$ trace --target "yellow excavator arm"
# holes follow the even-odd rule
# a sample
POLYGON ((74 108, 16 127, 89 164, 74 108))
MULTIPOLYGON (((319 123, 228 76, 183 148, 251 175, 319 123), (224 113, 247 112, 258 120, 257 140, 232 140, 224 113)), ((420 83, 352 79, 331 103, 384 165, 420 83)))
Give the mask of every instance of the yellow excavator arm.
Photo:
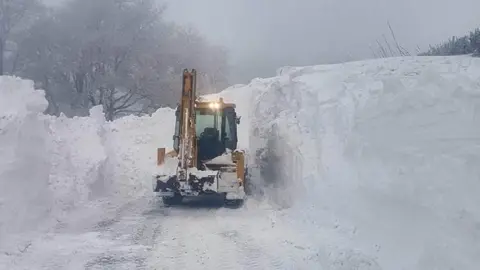
POLYGON ((183 170, 197 166, 196 162, 197 158, 195 134, 195 111, 196 89, 196 71, 194 68, 190 73, 186 68, 183 72, 183 79, 182 94, 180 112, 180 129, 179 140, 180 138, 179 151, 180 169, 183 170))
POLYGON ((158 148, 157 153, 157 165, 162 165, 166 156, 171 157, 178 156, 180 163, 180 169, 185 170, 189 168, 197 166, 197 155, 195 127, 195 111, 196 89, 196 69, 189 71, 185 68, 183 72, 181 101, 180 105, 179 129, 178 137, 179 143, 179 153, 175 149, 165 154, 165 148, 158 148))

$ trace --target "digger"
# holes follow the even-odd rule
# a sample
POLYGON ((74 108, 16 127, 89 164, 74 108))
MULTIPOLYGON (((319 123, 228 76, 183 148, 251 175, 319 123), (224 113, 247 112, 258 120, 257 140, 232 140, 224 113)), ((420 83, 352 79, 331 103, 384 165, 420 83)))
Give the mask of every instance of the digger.
POLYGON ((227 103, 221 98, 217 100, 205 100, 196 96, 196 69, 189 71, 186 68, 183 72, 183 79, 181 101, 176 110, 175 133, 173 137, 173 150, 167 153, 164 148, 157 148, 157 170, 153 178, 153 191, 161 197, 165 205, 181 204, 185 197, 194 197, 206 195, 221 195, 227 205, 240 206, 246 197, 246 184, 248 172, 245 152, 237 149, 238 138, 237 133, 237 127, 240 123, 240 117, 237 116, 235 104, 227 103))

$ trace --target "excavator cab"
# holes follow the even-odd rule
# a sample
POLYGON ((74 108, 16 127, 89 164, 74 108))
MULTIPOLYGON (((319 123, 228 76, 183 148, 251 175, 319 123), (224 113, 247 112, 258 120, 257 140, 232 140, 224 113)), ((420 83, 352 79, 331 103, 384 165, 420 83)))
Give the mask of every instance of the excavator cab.
MULTIPOLYGON (((234 104, 224 103, 221 98, 219 101, 203 102, 197 102, 195 108, 195 137, 197 148, 197 162, 200 170, 204 169, 203 162, 213 159, 224 154, 227 150, 230 151, 237 149, 238 140, 237 135, 237 126, 240 122, 240 118, 237 118, 234 104)), ((178 152, 180 147, 179 133, 180 129, 180 107, 178 107, 176 113, 176 122, 173 149, 178 152)))

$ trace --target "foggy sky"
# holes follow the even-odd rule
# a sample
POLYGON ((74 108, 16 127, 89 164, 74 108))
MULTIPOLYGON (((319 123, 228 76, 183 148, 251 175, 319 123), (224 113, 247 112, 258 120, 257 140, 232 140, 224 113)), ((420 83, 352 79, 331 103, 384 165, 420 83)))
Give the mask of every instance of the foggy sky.
POLYGON ((376 47, 375 40, 382 40, 382 33, 390 37, 387 20, 391 23, 398 41, 414 54, 418 45, 423 50, 428 49, 428 45, 441 42, 454 35, 463 35, 476 27, 480 27, 480 0, 474 0, 300 0, 158 0, 168 4, 167 18, 183 24, 190 23, 208 37, 211 42, 229 47, 232 67, 231 83, 246 83, 254 77, 274 76, 276 68, 287 65, 304 65, 328 63, 369 58, 373 57, 369 45, 376 47))
POLYGON ((183 23, 191 23, 217 43, 223 44, 229 47, 232 55, 232 64, 238 65, 236 70, 239 74, 231 78, 242 82, 256 76, 272 76, 276 68, 285 65, 304 65, 353 60, 373 57, 369 45, 373 44, 385 34, 390 37, 387 20, 391 23, 398 41, 414 53, 417 46, 424 50, 428 49, 428 44, 441 42, 453 35, 462 35, 480 25, 480 0, 474 0, 334 0, 207 0, 166 0, 169 6, 167 17, 183 23))

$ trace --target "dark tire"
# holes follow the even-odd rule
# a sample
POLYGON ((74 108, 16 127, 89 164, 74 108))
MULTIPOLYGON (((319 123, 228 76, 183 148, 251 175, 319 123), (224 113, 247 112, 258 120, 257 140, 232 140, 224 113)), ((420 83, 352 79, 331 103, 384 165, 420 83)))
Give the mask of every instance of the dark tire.
POLYGON ((172 197, 162 197, 163 204, 167 206, 174 205, 178 205, 182 203, 183 198, 184 197, 177 193, 174 193, 176 194, 172 197))
POLYGON ((225 200, 225 206, 228 208, 236 209, 242 207, 244 203, 244 200, 242 199, 237 199, 235 200, 225 200))

